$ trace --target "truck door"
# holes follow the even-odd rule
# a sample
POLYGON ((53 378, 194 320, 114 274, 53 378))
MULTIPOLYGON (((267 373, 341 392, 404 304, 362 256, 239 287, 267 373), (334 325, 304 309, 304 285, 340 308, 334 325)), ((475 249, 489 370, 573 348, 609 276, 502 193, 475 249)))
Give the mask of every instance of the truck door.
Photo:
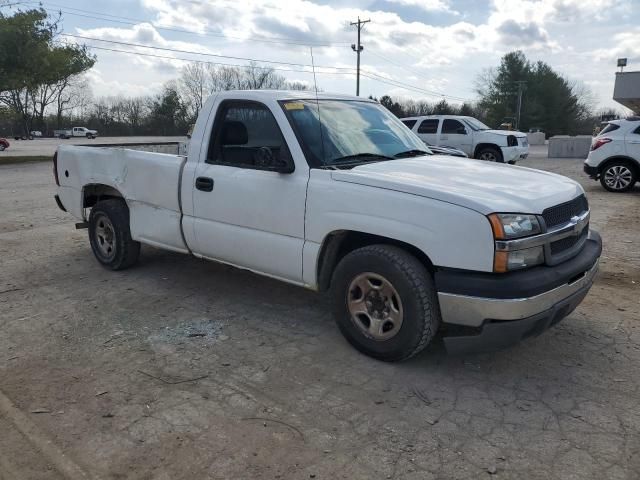
MULTIPOLYGON (((193 190, 193 213, 194 253, 255 271, 298 283, 302 283, 302 253, 304 241, 304 224, 306 189, 309 175, 308 169, 296 168, 292 173, 279 173, 263 167, 266 158, 290 158, 291 154, 274 114, 265 104, 255 101, 223 100, 215 110, 215 118, 209 141, 203 141, 200 160, 195 170, 193 190)), ((287 121, 282 112, 275 112, 282 115, 282 120, 287 121)))
POLYGON ((455 119, 443 119, 439 141, 439 145, 444 146, 451 146, 463 150, 468 155, 472 155, 472 135, 464 125, 463 123, 455 119))
POLYGON ((438 146, 438 127, 440 122, 439 119, 424 119, 418 127, 417 132, 418 135, 426 144, 431 145, 438 146))

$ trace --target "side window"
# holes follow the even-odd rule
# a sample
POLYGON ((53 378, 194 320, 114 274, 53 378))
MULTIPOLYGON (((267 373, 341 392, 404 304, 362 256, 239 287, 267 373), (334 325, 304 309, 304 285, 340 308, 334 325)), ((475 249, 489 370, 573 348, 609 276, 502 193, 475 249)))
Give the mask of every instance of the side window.
POLYGON ((275 164, 278 159, 282 159, 286 155, 290 155, 279 127, 271 111, 263 104, 256 102, 224 102, 219 108, 211 138, 206 163, 220 164, 244 168, 267 169, 275 164))
POLYGON ((427 134, 433 134, 437 133, 439 121, 438 119, 425 119, 420 125, 418 129, 418 133, 427 134))
POLYGON ((611 123, 610 123, 606 125, 600 133, 599 136, 616 130, 620 128, 619 125, 611 123))
POLYGON ((442 130, 441 134, 466 134, 466 130, 464 126, 460 121, 453 119, 445 119, 443 123, 442 130))
POLYGON ((640 135, 640 126, 636 128, 633 132, 635 134, 636 134, 640 135))
POLYGON ((402 124, 403 122, 409 129, 413 129, 417 121, 418 120, 402 120, 402 124))

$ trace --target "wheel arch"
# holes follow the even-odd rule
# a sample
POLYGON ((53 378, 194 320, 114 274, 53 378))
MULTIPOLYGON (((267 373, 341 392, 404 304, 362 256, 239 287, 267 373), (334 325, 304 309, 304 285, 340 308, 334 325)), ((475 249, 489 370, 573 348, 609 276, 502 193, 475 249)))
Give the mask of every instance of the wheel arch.
POLYGON ((112 198, 120 198, 127 204, 126 200, 124 196, 119 190, 112 186, 106 184, 94 183, 85 185, 82 190, 82 208, 90 208, 96 205, 99 201, 112 198))
POLYGON ((640 163, 631 157, 624 155, 617 155, 608 158, 601 163, 598 167, 598 174, 600 175, 604 170, 606 168, 613 163, 618 162, 624 162, 631 165, 633 169, 634 168, 636 175, 640 176, 640 163))
POLYGON ((473 157, 476 158, 481 150, 485 148, 491 148, 496 149, 502 156, 502 151, 500 146, 494 143, 487 142, 483 142, 478 144, 477 144, 474 150, 474 152, 473 157))
POLYGON ((436 269, 428 255, 417 247, 408 243, 392 238, 354 230, 337 230, 327 234, 323 240, 319 253, 317 262, 316 273, 317 283, 319 291, 325 291, 329 288, 333 271, 342 258, 351 252, 359 248, 375 244, 384 244, 397 246, 405 250, 417 258, 427 269, 430 273, 434 273, 436 269))

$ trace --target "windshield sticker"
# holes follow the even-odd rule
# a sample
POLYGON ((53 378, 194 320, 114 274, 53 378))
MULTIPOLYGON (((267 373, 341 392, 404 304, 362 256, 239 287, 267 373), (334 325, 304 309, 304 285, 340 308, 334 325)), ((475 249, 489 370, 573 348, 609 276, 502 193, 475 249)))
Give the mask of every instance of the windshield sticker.
POLYGON ((288 102, 284 104, 285 109, 288 110, 303 110, 304 108, 304 104, 300 102, 288 102))

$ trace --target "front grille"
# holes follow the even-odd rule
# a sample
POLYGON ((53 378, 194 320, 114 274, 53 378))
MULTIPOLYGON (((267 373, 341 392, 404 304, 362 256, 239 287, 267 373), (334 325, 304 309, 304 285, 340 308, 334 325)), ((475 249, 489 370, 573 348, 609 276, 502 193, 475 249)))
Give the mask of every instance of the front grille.
POLYGON ((580 215, 588 210, 588 203, 586 198, 583 194, 572 200, 549 208, 543 211, 542 216, 544 218, 547 228, 550 228, 567 223, 572 217, 580 215))
POLYGON ((550 250, 552 255, 557 255, 563 252, 572 248, 577 244, 584 241, 588 235, 589 229, 587 224, 582 231, 579 236, 574 236, 566 237, 550 244, 550 250))

